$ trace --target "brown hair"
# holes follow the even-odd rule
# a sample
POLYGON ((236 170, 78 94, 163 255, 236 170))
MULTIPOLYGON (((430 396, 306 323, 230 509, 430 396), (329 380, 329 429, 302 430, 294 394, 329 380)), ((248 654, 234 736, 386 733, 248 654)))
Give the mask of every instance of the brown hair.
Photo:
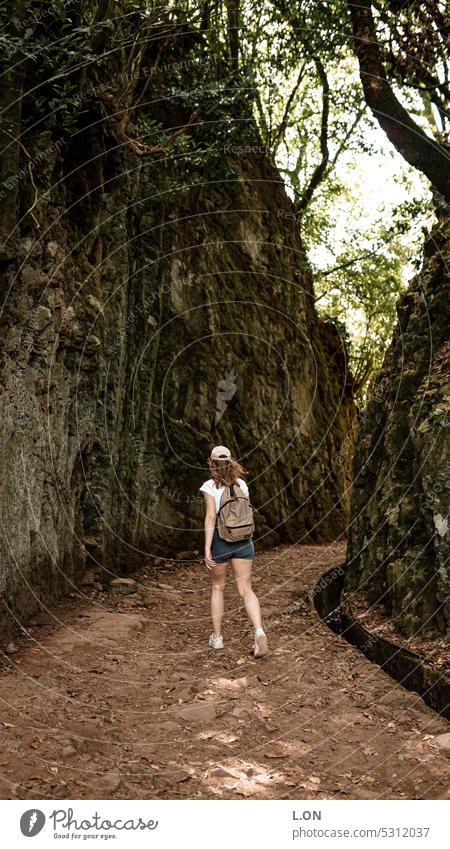
POLYGON ((230 486, 236 482, 237 478, 241 477, 248 472, 234 459, 217 459, 209 457, 208 462, 212 478, 218 489, 224 485, 230 486))

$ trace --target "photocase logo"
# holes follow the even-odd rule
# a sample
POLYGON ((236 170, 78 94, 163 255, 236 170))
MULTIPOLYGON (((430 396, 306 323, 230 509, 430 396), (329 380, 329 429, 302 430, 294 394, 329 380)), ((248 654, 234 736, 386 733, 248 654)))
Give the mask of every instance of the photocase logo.
POLYGON ((150 819, 125 819, 121 817, 113 821, 109 819, 103 819, 97 811, 89 818, 85 816, 79 819, 75 818, 73 808, 56 809, 46 817, 41 810, 33 808, 23 813, 20 819, 20 828, 23 835, 28 837, 35 836, 40 833, 47 819, 50 828, 53 819, 53 837, 67 838, 80 837, 83 833, 83 841, 87 838, 97 838, 102 831, 101 837, 116 837, 118 834, 111 834, 107 832, 138 831, 155 831, 159 826, 158 820, 150 819))
POLYGON ((219 381, 217 388, 216 403, 216 407, 215 426, 217 426, 225 411, 228 403, 233 397, 238 386, 234 382, 236 376, 233 368, 226 372, 224 380, 219 381))
POLYGON ((20 819, 20 827, 21 831, 24 836, 36 836, 42 829, 46 820, 45 814, 40 809, 30 809, 23 813, 20 819))

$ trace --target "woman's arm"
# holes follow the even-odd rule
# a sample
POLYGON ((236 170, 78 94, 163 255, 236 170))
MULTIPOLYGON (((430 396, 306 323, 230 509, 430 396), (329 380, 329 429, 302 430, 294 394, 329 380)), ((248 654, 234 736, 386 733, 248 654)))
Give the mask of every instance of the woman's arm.
POLYGON ((205 518, 204 522, 205 536, 205 561, 208 569, 217 564, 211 559, 211 547, 216 518, 216 506, 214 497, 204 492, 205 508, 205 518))

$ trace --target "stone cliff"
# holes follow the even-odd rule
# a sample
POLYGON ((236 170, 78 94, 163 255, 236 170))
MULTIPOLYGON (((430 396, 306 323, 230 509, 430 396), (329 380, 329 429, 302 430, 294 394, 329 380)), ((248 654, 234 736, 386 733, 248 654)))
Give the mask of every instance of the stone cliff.
MULTIPOLYGON (((187 123, 194 105, 200 114, 188 132, 165 153, 139 157, 117 136, 117 128, 85 80, 76 129, 60 134, 48 128, 27 129, 25 143, 4 200, 11 215, 13 195, 17 203, 1 259, 2 286, 1 339, 1 488, 0 589, 5 606, 1 630, 4 637, 38 605, 76 586, 88 565, 104 578, 128 570, 145 557, 201 548, 202 508, 198 488, 207 473, 206 460, 211 444, 227 443, 246 467, 254 505, 259 508, 257 536, 260 547, 282 540, 328 541, 345 532, 349 505, 350 432, 354 408, 346 358, 335 327, 316 315, 312 280, 283 183, 260 146, 249 105, 224 86, 221 99, 197 95, 195 105, 168 93, 172 78, 160 70, 152 81, 152 94, 133 110, 130 134, 157 138, 187 123)), ((186 73, 176 70, 178 82, 187 86, 186 73)), ((32 78, 27 78, 23 90, 32 89, 32 78)))
POLYGON ((354 478, 346 574, 346 591, 359 589, 366 595, 368 604, 381 603, 405 633, 431 637, 450 630, 449 514, 450 492, 449 416, 450 386, 449 302, 450 296, 448 219, 443 217, 425 243, 423 269, 397 303, 398 324, 377 380, 374 393, 361 425, 353 464, 354 478))

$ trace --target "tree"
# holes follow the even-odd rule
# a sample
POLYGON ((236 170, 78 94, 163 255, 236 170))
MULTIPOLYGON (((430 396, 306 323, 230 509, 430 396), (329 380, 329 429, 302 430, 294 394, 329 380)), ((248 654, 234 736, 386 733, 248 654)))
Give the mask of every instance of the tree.
MULTIPOLYGON (((342 327, 346 325, 351 367, 354 372, 361 399, 365 401, 368 384, 381 363, 395 320, 395 302, 406 284, 405 269, 409 273, 420 251, 423 235, 419 224, 430 218, 428 201, 416 199, 392 211, 393 221, 389 225, 381 208, 375 220, 362 222, 360 211, 367 199, 356 191, 349 169, 344 178, 341 162, 365 153, 369 156, 379 153, 372 147, 376 124, 368 108, 358 80, 357 64, 353 52, 351 26, 346 2, 325 3, 300 0, 295 4, 280 1, 261 4, 257 14, 243 14, 244 30, 241 37, 242 65, 255 79, 255 105, 260 131, 269 154, 280 171, 294 200, 301 237, 314 268, 317 309, 342 327), (336 237, 336 211, 343 208, 348 223, 345 241, 336 237)), ((398 180, 408 182, 406 167, 398 180)))
POLYGON ((450 91, 448 85, 448 41, 450 29, 444 18, 439 3, 434 0, 412 0, 387 2, 378 15, 380 27, 384 27, 384 38, 378 34, 370 0, 360 0, 356 3, 348 1, 352 23, 355 51, 358 58, 362 85, 368 106, 392 143, 406 161, 423 172, 446 201, 450 201, 450 161, 447 130, 450 119, 449 108, 450 91), (396 83, 419 91, 424 100, 437 108, 442 125, 442 132, 432 135, 428 126, 426 132, 404 106, 395 92, 390 78, 394 79, 396 83))

